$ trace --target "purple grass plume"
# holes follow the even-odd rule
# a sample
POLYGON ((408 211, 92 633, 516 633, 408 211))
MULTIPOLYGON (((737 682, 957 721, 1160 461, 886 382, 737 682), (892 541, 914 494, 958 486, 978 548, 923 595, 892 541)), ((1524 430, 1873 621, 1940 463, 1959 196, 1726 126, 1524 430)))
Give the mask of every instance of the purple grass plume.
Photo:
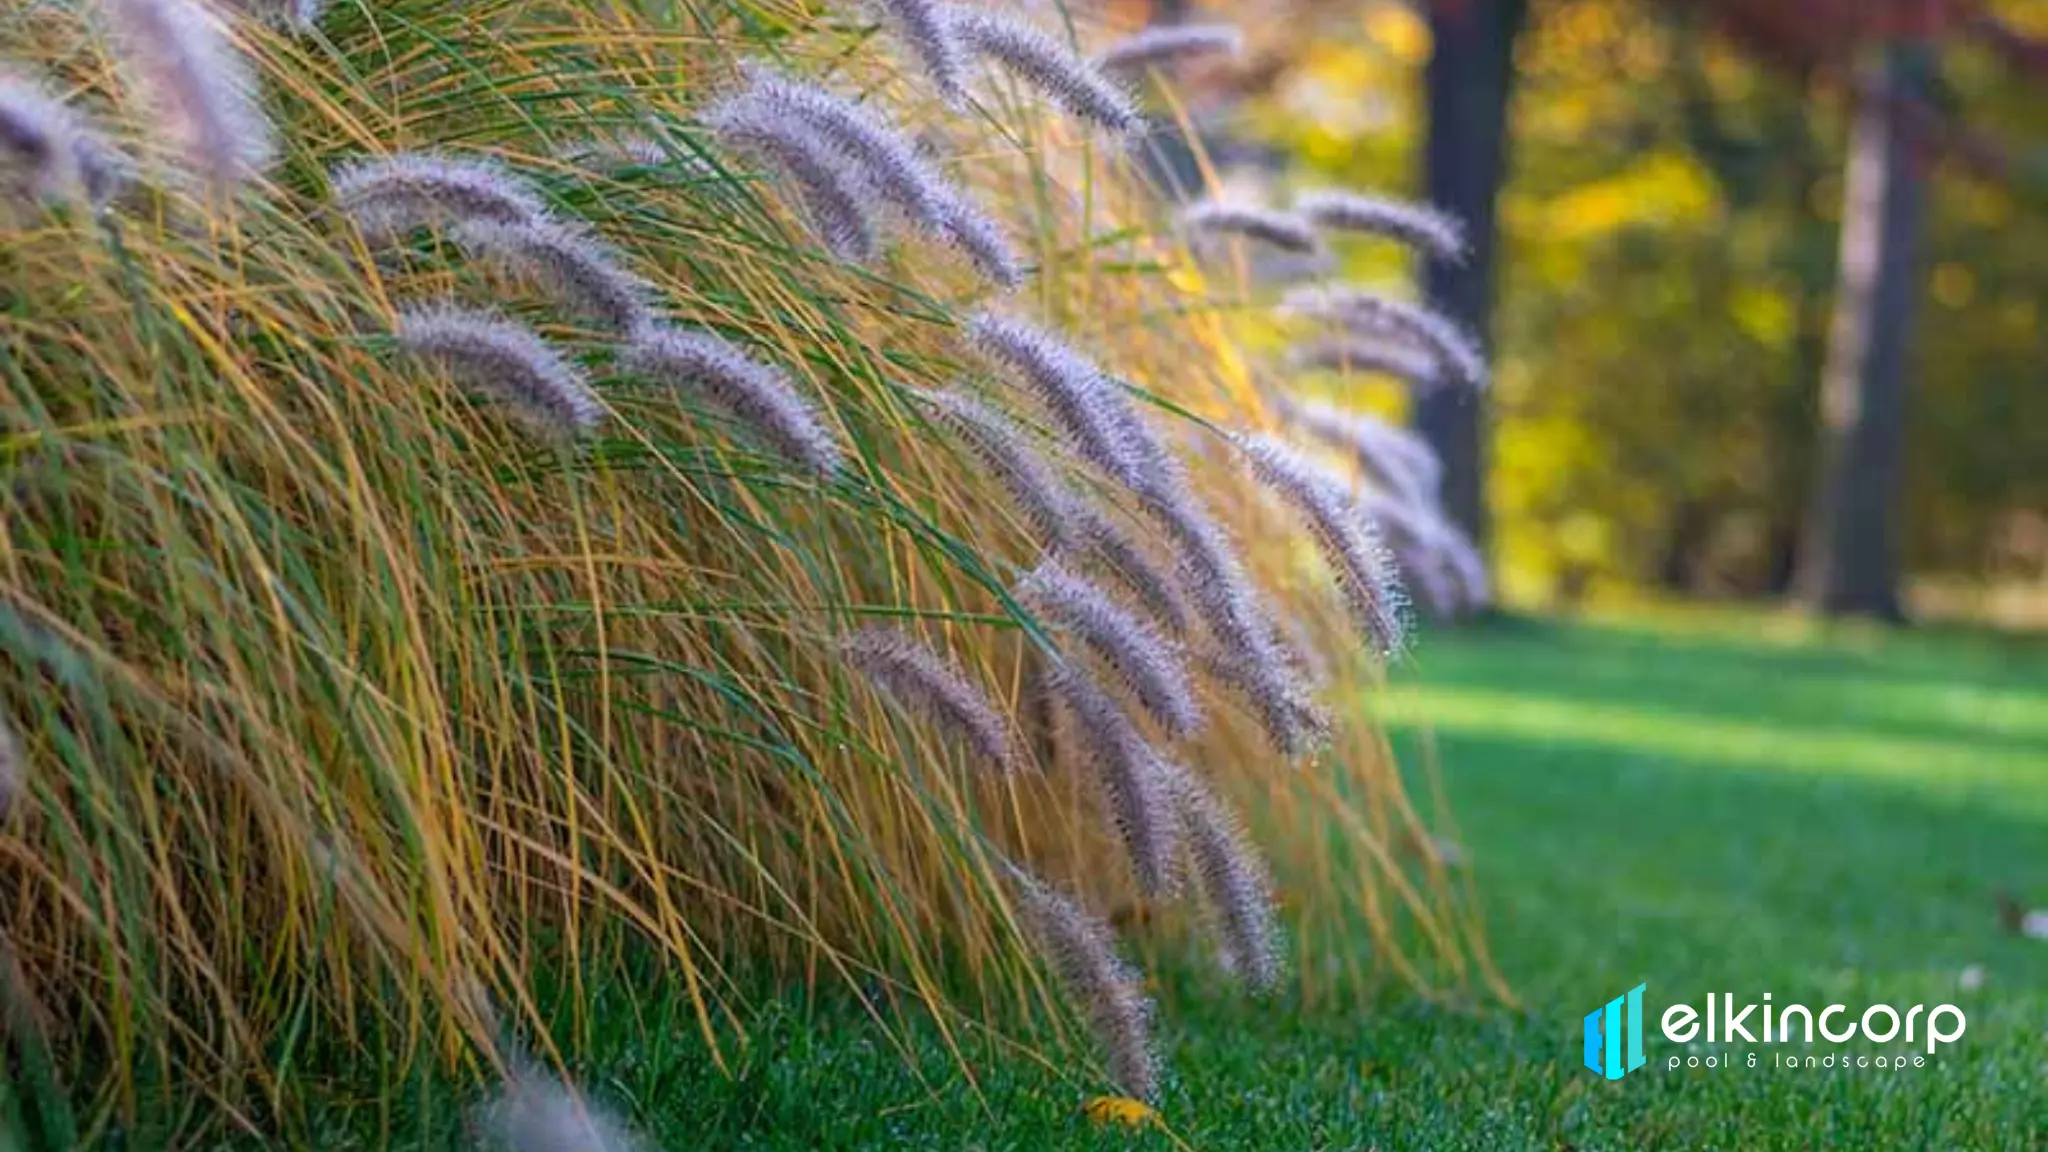
POLYGON ((1068 114, 1120 135, 1135 133, 1144 126, 1143 117, 1129 95, 1110 81, 1094 66, 1047 33, 1021 20, 984 8, 948 4, 943 10, 946 23, 963 48, 995 61, 1037 89, 1068 114))
POLYGON ((793 79, 758 63, 742 67, 748 85, 737 98, 760 103, 764 115, 787 118, 804 125, 843 152, 878 198, 896 208, 917 228, 962 251, 986 278, 1007 289, 1021 284, 1024 273, 1000 226, 962 192, 951 185, 900 131, 868 107, 851 102, 819 86, 793 79))
POLYGON ((1118 679, 1169 734, 1179 737, 1189 736, 1201 728, 1202 717, 1180 648, 1091 582, 1067 570, 1055 560, 1048 560, 1030 573, 1014 590, 1018 600, 1052 623, 1072 633, 1108 664, 1118 679))
POLYGON ((1046 674, 1045 688, 1064 711, 1079 738, 1078 745, 1090 759, 1113 820, 1123 840, 1137 887, 1150 897, 1171 894, 1180 883, 1175 863, 1180 833, 1167 770, 1158 752, 1147 742, 1121 706, 1079 663, 1055 661, 1046 674))
POLYGON ((1165 526, 1178 547, 1178 585, 1197 609, 1213 643, 1197 653, 1213 678, 1240 693, 1253 707, 1275 748, 1290 758, 1305 754, 1327 738, 1328 721, 1311 700, 1311 691, 1280 639, 1256 586, 1243 567, 1228 534, 1193 498, 1161 510, 1165 526))
POLYGON ((1467 536, 1435 510, 1382 493, 1368 493, 1360 498, 1360 506, 1378 527, 1410 582, 1433 615, 1446 619, 1484 607, 1491 602, 1491 586, 1484 560, 1467 536))
POLYGON ((220 16, 199 0, 101 0, 120 56, 132 82, 146 93, 157 134, 175 150, 180 162, 214 191, 224 191, 260 175, 276 153, 272 128, 259 103, 255 78, 225 35, 220 16))
POLYGON ((1436 384, 1441 366, 1438 357, 1405 341, 1379 337, 1367 337, 1347 333, 1322 337, 1288 349, 1287 366, 1294 371, 1328 371, 1349 374, 1382 373, 1423 387, 1436 384))
POLYGON ((546 205, 527 184, 494 162, 472 158, 458 158, 429 153, 403 153, 350 163, 335 169, 330 181, 336 205, 374 242, 388 242, 419 226, 488 223, 508 226, 545 223, 550 217, 546 205))
POLYGON ((1047 332, 1026 322, 984 311, 968 319, 966 329, 971 346, 985 360, 1008 369, 1072 439, 1075 454, 1135 491, 1145 492, 1155 485, 1162 450, 1150 439, 1118 387, 1094 363, 1047 332))
POLYGON ((1256 206, 1210 200, 1189 205, 1180 212, 1178 219, 1181 229, 1193 236, 1238 235, 1297 255, 1314 255, 1321 251, 1321 245, 1314 229, 1304 218, 1291 212, 1256 206))
POLYGON ((649 302, 655 294, 648 283, 622 269, 608 246, 585 229, 560 222, 541 220, 513 223, 480 220, 463 223, 453 228, 452 237, 465 251, 540 285, 554 299, 593 323, 618 333, 631 333, 655 321, 649 302))
POLYGON ((1348 456, 1386 493, 1429 509, 1439 503, 1443 465, 1432 447, 1420 436, 1371 415, 1345 410, 1320 402, 1287 402, 1280 411, 1284 420, 1307 437, 1348 456))
POLYGON ((1149 68, 1207 56, 1237 56, 1243 49, 1243 35, 1237 27, 1221 24, 1165 25, 1148 28, 1112 42, 1093 57, 1096 66, 1110 73, 1134 73, 1149 68))
POLYGON ((868 0, 869 6, 881 12, 924 69, 938 95, 949 106, 957 107, 964 101, 965 47, 961 44, 944 5, 934 0, 868 0))
POLYGON ((1106 571, 1120 583, 1152 617, 1175 635, 1186 635, 1192 624, 1188 603, 1170 574, 1152 559, 1134 537, 1120 528, 1106 513, 1082 500, 1075 500, 1074 535, 1079 539, 1075 551, 1092 568, 1106 571))
POLYGON ((743 427, 775 453, 821 478, 829 478, 840 469, 841 449, 814 409, 784 372, 751 358, 730 342, 707 333, 647 327, 637 332, 620 357, 627 370, 697 396, 743 427))
POLYGON ((1376 337, 1391 333, 1418 343, 1437 357, 1443 368, 1442 376, 1474 388, 1483 388, 1490 377, 1485 356, 1476 341, 1453 321, 1425 306, 1392 298, 1355 286, 1292 289, 1283 299, 1282 310, 1290 314, 1341 322, 1358 334, 1376 337))
POLYGON ((856 264, 872 260, 877 250, 876 226, 868 207, 874 195, 862 172, 841 149, 802 120, 776 113, 769 104, 743 96, 727 99, 707 110, 701 118, 712 134, 729 147, 773 166, 792 182, 807 222, 836 257, 856 264))
POLYGON ((476 1111, 474 1118, 480 1148, 500 1152, 652 1152, 652 1148, 617 1118, 559 1080, 532 1066, 515 1067, 498 1095, 476 1111))
POLYGON ((1316 226, 1331 231, 1356 232, 1389 238, 1446 262, 1459 263, 1468 256, 1466 232, 1458 218, 1426 205, 1341 190, 1312 190, 1296 196, 1292 209, 1316 226))
POLYGON ((1280 938, 1270 873, 1262 857, 1251 844, 1235 814, 1188 771, 1182 770, 1175 776, 1175 792, 1194 879, 1215 940, 1219 967, 1257 993, 1275 988, 1282 973, 1280 938))
POLYGON ((1105 1055, 1109 1073, 1123 1093, 1143 1101, 1157 1098, 1157 1065, 1151 1040, 1152 1006, 1144 994, 1141 975, 1117 955, 1110 927, 1074 902, 1015 865, 1004 865, 1016 892, 1022 929, 1044 956, 1079 1015, 1086 1019, 1105 1055))
POLYGON ((579 369, 558 355, 532 330, 491 313, 468 310, 451 305, 434 305, 401 311, 395 333, 399 346, 412 355, 441 364, 461 384, 504 404, 536 432, 567 440, 594 430, 603 420, 605 410, 579 369))
POLYGON ((890 628, 869 626, 842 640, 841 649, 849 664, 873 686, 905 709, 943 728, 988 765, 1004 773, 1015 772, 1023 763, 1011 726, 984 692, 974 685, 962 669, 906 633, 890 628))
POLYGON ((96 207, 104 205, 118 190, 125 177, 118 153, 86 118, 27 79, 0 68, 0 190, 10 190, 26 201, 82 200, 96 207))
POLYGON ((1246 437, 1241 443, 1255 475, 1302 517, 1332 570, 1347 607, 1376 654, 1385 659, 1399 653, 1404 643, 1404 597, 1393 562, 1357 502, 1318 468, 1280 440, 1269 436, 1246 437))
POLYGON ((946 429, 1009 494, 1012 502, 1044 540, 1056 550, 1074 547, 1078 543, 1082 513, 1077 500, 1023 428, 974 397, 958 390, 916 393, 933 422, 946 429))

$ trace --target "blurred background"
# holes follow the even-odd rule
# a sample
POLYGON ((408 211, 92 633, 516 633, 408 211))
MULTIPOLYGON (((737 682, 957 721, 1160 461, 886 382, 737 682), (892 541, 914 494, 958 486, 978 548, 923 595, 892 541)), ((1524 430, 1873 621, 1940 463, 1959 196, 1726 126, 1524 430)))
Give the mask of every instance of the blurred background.
MULTIPOLYGON (((1110 4, 1114 24, 1234 21, 1248 30, 1244 57, 1184 76, 1186 109, 1221 184, 1284 203, 1285 189, 1328 184, 1396 190, 1460 214, 1472 227, 1473 259, 1415 269, 1426 297, 1487 340, 1497 359, 1496 381, 1484 398, 1333 379, 1323 389, 1418 427, 1445 460, 1444 509, 1481 543, 1505 604, 1528 609, 1643 596, 1804 602, 1824 612, 2038 626, 2048 621, 2048 384, 2038 334, 2048 276, 2048 0, 1309 0, 1293 3, 1110 4)), ((1371 280, 1406 270, 1355 263, 1399 259, 1378 251, 1351 256, 1340 277, 1371 280)), ((1201 176, 1193 159, 1165 157, 1187 185, 1201 176)))

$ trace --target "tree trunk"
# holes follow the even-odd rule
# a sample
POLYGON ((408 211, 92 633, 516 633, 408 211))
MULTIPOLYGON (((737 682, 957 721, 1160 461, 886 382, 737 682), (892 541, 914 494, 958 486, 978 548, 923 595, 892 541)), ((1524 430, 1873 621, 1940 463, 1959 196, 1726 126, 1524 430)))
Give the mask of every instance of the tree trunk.
MULTIPOLYGON (((1430 259, 1423 272, 1424 293, 1434 306, 1489 344, 1497 247, 1497 197, 1505 178, 1509 100, 1512 88, 1514 43, 1526 17, 1528 0, 1435 0, 1429 13, 1434 48, 1426 73, 1428 132, 1425 153, 1425 198, 1461 218, 1469 230, 1470 252, 1463 264, 1430 259)), ((1483 552, 1488 548, 1484 476, 1484 413, 1480 398, 1468 390, 1436 387, 1418 394, 1413 423, 1445 464, 1442 494, 1445 510, 1483 552)))
POLYGON ((1822 391, 1820 473, 1810 513, 1799 588, 1808 604, 1821 612, 1902 619, 1897 573, 1896 512, 1903 486, 1908 337, 1919 294, 1918 246, 1925 209, 1925 180, 1898 104, 1927 92, 1933 63, 1925 44, 1901 41, 1886 48, 1881 74, 1863 86, 1852 138, 1842 224, 1838 294, 1822 391))

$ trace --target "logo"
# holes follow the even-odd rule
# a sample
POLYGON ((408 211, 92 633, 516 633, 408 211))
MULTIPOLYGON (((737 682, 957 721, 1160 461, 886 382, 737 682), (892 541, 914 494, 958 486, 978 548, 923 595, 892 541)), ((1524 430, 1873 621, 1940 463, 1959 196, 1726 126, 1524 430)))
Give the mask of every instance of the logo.
POLYGON ((1642 1005, 1646 984, 1639 984, 1623 996, 1609 1001, 1603 1008, 1584 1016, 1584 1063, 1590 1070, 1601 1073, 1609 1080, 1617 1080, 1646 1063, 1643 1046, 1642 1005), (1625 1049, 1623 1025, 1624 1007, 1626 1016, 1625 1049))

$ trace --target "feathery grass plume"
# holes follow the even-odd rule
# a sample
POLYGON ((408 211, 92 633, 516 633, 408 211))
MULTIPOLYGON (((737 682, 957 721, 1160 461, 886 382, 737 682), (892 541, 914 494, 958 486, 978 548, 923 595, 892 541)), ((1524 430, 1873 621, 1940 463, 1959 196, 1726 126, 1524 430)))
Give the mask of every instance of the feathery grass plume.
POLYGON ((1348 373, 1376 373, 1388 375, 1419 385, 1434 384, 1438 378, 1439 362, 1436 356, 1405 342, 1381 337, 1372 338, 1351 334, 1322 337, 1288 349, 1287 366, 1294 371, 1330 371, 1348 373))
POLYGON ((1019 867, 1006 861, 1004 867, 1016 890, 1022 927, 1043 953, 1067 993, 1079 1007, 1107 1058, 1108 1070, 1123 1092, 1143 1100, 1157 1098, 1157 1073, 1151 1037, 1152 1005, 1144 995, 1141 975, 1117 955, 1109 926, 1019 867))
POLYGON ((1188 607, 1180 591, 1168 573, 1158 566, 1133 537, 1121 529, 1101 510, 1083 501, 1075 500, 1074 534, 1078 541, 1075 551, 1093 560, 1123 584, 1152 615, 1176 634, 1186 634, 1191 624, 1188 607))
POLYGON ((395 335, 400 346, 410 354, 442 364, 461 383, 505 404, 536 431, 567 439, 593 430, 603 419, 604 410, 579 369, 558 355, 534 331, 497 315, 443 304, 405 310, 399 314, 395 335))
POLYGON ((746 428, 771 450, 823 479, 837 472, 841 459, 840 448, 811 405, 782 371, 753 359, 728 341, 707 333, 648 327, 636 333, 620 357, 624 369, 697 395, 746 428))
POLYGON ((986 361, 1010 368, 1073 440, 1080 457, 1136 491, 1144 492, 1154 485, 1157 448, 1138 435, 1137 416, 1099 367, 1049 333, 1024 321, 983 311, 968 319, 966 327, 970 344, 986 361))
POLYGON ((117 155, 110 144, 77 113, 33 82, 0 68, 0 188, 12 183, 23 200, 81 198, 98 207, 116 192, 122 178, 117 155))
POLYGON ((1360 498, 1361 507, 1374 522, 1380 524, 1404 566, 1427 592, 1432 611, 1445 617, 1487 605, 1491 600, 1490 582, 1484 561, 1467 535, 1436 510, 1386 494, 1368 493, 1360 498))
POLYGON ((546 206, 532 188, 494 162, 426 153, 401 153, 347 164, 336 169, 330 178, 334 201, 368 238, 380 242, 394 239, 411 229, 433 223, 491 223, 511 225, 543 222, 550 217, 546 206))
POLYGON ((271 127, 258 102, 255 81, 240 56, 224 37, 218 16, 199 0, 101 0, 124 64, 131 70, 134 82, 147 92, 159 133, 176 148, 183 162, 215 190, 230 188, 261 173, 275 153, 271 127))
POLYGON ((1465 228, 1457 218, 1427 205, 1342 190, 1327 189, 1304 192, 1295 198, 1292 209, 1316 226, 1328 230, 1364 233, 1388 238, 1449 262, 1461 262, 1468 254, 1465 228))
POLYGON ((756 62, 741 66, 748 85, 744 97, 761 103, 769 116, 787 117, 806 125, 845 154, 879 197, 901 211, 914 225, 962 250, 984 275, 1006 288, 1021 283, 1023 273, 999 226, 924 159, 904 135, 871 109, 847 100, 819 86, 794 79, 756 62))
POLYGON ((1196 652, 1215 680, 1238 691, 1250 702, 1276 748, 1288 757, 1299 756, 1325 740, 1330 725, 1310 700, 1310 690, 1279 638, 1258 590, 1239 561, 1228 535, 1191 496, 1151 505, 1178 546, 1178 584, 1196 606, 1217 650, 1196 652))
POLYGON ((1051 36, 1026 22, 983 8, 949 4, 942 9, 946 25, 964 48, 996 61, 1040 91, 1069 114, 1123 136, 1143 128, 1143 117, 1128 95, 1103 76, 1098 69, 1051 36))
POLYGON ((1189 771, 1180 767, 1174 774, 1175 793, 1194 878, 1215 936, 1219 966, 1255 991, 1268 991, 1277 984, 1281 973, 1280 933, 1276 920, 1271 876, 1266 864, 1246 836, 1236 815, 1189 771))
POLYGON ((1294 213, 1257 206, 1209 200, 1189 205, 1180 212, 1178 222, 1184 231, 1194 235, 1239 235, 1295 254, 1312 255, 1320 251, 1321 246, 1315 231, 1305 219, 1294 213))
POLYGON ((516 1152, 645 1152, 650 1147, 619 1120, 555 1078, 531 1066, 514 1067, 500 1093, 476 1112, 476 1124, 484 1148, 516 1152))
POLYGON ((471 221, 457 225, 450 235, 465 251, 539 284, 548 294, 578 314, 610 330, 628 334, 654 321, 654 314, 649 303, 655 292, 646 282, 622 269, 604 243, 584 229, 548 219, 514 223, 471 221))
POLYGON ((1145 895, 1164 895, 1176 889, 1179 880, 1174 864, 1180 833, 1162 761, 1119 704, 1082 666, 1064 659, 1053 662, 1045 674, 1044 688, 1071 719, 1079 739, 1078 746, 1091 760, 1114 822, 1125 844, 1136 883, 1145 895))
POLYGON ((943 5, 933 0, 868 0, 870 6, 880 11, 896 29, 899 37, 911 50, 925 70, 942 100, 949 106, 958 107, 965 98, 964 77, 965 51, 943 5))
POLYGON ((1219 55, 1235 56, 1243 50, 1243 35, 1237 27, 1223 24, 1152 26, 1112 42, 1094 57, 1095 64, 1105 71, 1127 73, 1197 57, 1219 55))
POLYGON ((1387 658, 1399 652, 1403 642, 1403 595, 1389 556, 1355 500, 1286 444, 1269 436, 1251 436, 1239 440, 1256 476, 1302 516, 1332 569, 1348 609, 1378 655, 1387 658))
POLYGON ((938 224, 942 240, 949 246, 960 252, 983 277, 1004 290, 1013 290, 1022 286, 1027 278, 1027 269, 1020 261, 1003 227, 970 200, 957 195, 947 207, 938 224))
POLYGON ((795 184, 800 204, 809 224, 838 259, 862 264, 874 257, 877 245, 875 227, 867 206, 873 194, 864 176, 845 153, 803 121, 775 113, 767 103, 742 96, 725 99, 704 112, 700 118, 713 135, 728 146, 774 166, 795 184))
POLYGON ((1485 356, 1475 341, 1453 321, 1428 307, 1395 299, 1355 286, 1291 289, 1283 299, 1282 310, 1290 314, 1342 322, 1365 335, 1376 336, 1390 331, 1412 340, 1434 353, 1453 380, 1478 389, 1485 386, 1489 375, 1485 356))
POLYGON ((1003 772, 1015 771, 1022 763, 1010 724, 982 690, 971 682, 963 670, 906 633, 886 627, 862 628, 843 640, 840 648, 851 666, 876 688, 905 708, 947 729, 989 765, 1003 772))
POLYGON ((1201 713, 1179 648, 1091 582, 1069 571, 1056 560, 1046 560, 1034 570, 1014 589, 1018 600, 1079 637, 1108 663, 1118 678, 1170 734, 1187 737, 1201 727, 1201 713))
POLYGON ((1005 489, 1033 527, 1057 550, 1077 545, 1082 518, 1079 503, 1036 448, 1025 430, 981 401, 956 389, 937 392, 917 392, 915 396, 929 408, 933 420, 959 440, 1005 489))
POLYGON ((1345 410, 1319 402, 1287 402, 1280 406, 1284 421, 1310 438, 1349 456, 1385 491, 1427 508, 1438 503, 1443 467, 1433 448, 1420 436, 1370 415, 1345 410))

